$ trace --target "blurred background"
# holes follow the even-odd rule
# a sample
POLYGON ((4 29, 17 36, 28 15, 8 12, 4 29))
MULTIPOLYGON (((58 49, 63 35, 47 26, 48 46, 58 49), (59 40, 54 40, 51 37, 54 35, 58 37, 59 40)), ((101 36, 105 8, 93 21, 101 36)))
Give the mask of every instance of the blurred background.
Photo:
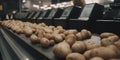
MULTIPOLYGON (((14 11, 12 10, 21 11, 26 11, 35 10, 39 10, 43 8, 49 7, 53 6, 52 7, 56 6, 55 7, 59 6, 57 7, 63 7, 61 6, 65 7, 66 4, 68 6, 73 5, 72 2, 73 4, 72 0, 0 0, 0 5, 4 6, 4 10, 5 12, 10 10, 14 11)), ((113 2, 115 0, 85 0, 85 4, 94 3, 98 3, 106 5, 109 3, 113 2)))

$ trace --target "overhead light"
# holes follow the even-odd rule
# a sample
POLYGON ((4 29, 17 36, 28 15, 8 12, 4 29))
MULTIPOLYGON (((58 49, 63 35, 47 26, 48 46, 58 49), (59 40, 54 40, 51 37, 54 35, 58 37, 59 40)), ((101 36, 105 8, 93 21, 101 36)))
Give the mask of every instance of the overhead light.
POLYGON ((114 0, 111 0, 111 2, 114 2, 114 0))
POLYGON ((94 0, 93 3, 100 3, 100 1, 98 0, 94 0))
POLYGON ((64 4, 64 5, 68 3, 66 2, 61 3, 64 4))
POLYGON ((26 2, 26 0, 22 0, 22 2, 26 2))
POLYGON ((47 5, 44 5, 44 7, 47 7, 47 5))
POLYGON ((33 4, 33 7, 39 9, 39 5, 33 4))
POLYGON ((93 3, 93 1, 91 0, 85 0, 85 3, 88 4, 93 3))

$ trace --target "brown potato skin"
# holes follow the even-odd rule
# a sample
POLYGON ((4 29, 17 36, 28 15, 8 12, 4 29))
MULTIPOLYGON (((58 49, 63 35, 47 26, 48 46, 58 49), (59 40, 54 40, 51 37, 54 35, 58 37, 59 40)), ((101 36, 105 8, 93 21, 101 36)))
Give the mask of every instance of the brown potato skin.
POLYGON ((85 51, 86 50, 86 46, 84 42, 82 41, 76 41, 72 46, 71 48, 73 52, 80 52, 81 53, 85 51))
POLYGON ((45 38, 49 39, 53 39, 53 36, 49 33, 45 33, 44 36, 45 38))
POLYGON ((101 38, 108 38, 110 36, 116 35, 114 33, 106 32, 102 33, 100 35, 101 38))
POLYGON ((30 37, 30 41, 33 43, 39 43, 38 37, 34 34, 33 33, 30 37))
POLYGON ((115 42, 114 41, 114 45, 118 48, 120 49, 120 40, 119 40, 115 42))
POLYGON ((117 56, 118 59, 120 55, 120 50, 117 46, 113 45, 110 45, 106 47, 109 48, 116 52, 117 56))
POLYGON ((60 58, 66 58, 66 56, 72 52, 70 48, 70 45, 66 42, 64 41, 59 43, 55 45, 54 44, 53 51, 53 52, 55 55, 56 56, 60 58))
POLYGON ((86 29, 82 29, 84 30, 81 30, 81 34, 83 39, 84 39, 88 38, 89 35, 87 30, 86 29))
POLYGON ((114 35, 107 38, 113 42, 120 40, 118 39, 120 38, 116 35, 114 35))
POLYGON ((76 34, 77 39, 78 41, 83 40, 82 34, 80 32, 76 34))
POLYGON ((94 57, 89 60, 105 60, 103 58, 99 57, 94 57))
POLYGON ((108 59, 111 60, 120 60, 120 58, 114 58, 112 59, 108 59))
POLYGON ((103 47, 98 47, 100 48, 96 48, 91 51, 91 56, 93 57, 97 57, 95 56, 101 57, 105 59, 112 58, 116 58, 117 56, 116 52, 113 50, 109 48, 103 47))
POLYGON ((55 41, 54 40, 50 40, 50 44, 52 47, 55 43, 55 41))
POLYGON ((85 39, 90 38, 92 34, 91 33, 91 32, 85 29, 82 29, 81 32, 82 38, 85 39))
POLYGON ((101 40, 101 45, 104 46, 112 45, 114 42, 107 38, 105 38, 101 40))
POLYGON ((53 34, 54 40, 56 43, 62 42, 63 41, 63 37, 59 34, 53 34))
POLYGON ((74 34, 70 34, 65 37, 65 41, 71 46, 76 42, 76 36, 74 34))
POLYGON ((31 28, 32 27, 27 26, 23 28, 25 29, 23 30, 26 35, 32 35, 33 31, 31 28))
POLYGON ((119 39, 120 38, 116 35, 112 35, 114 36, 110 36, 101 40, 101 42, 102 46, 106 46, 114 44, 114 42, 118 41, 119 39))
POLYGON ((78 53, 73 53, 69 54, 66 58, 66 60, 86 60, 84 56, 82 54, 78 53))
POLYGON ((42 38, 40 41, 41 46, 44 47, 49 47, 50 43, 50 41, 46 38, 42 38))
POLYGON ((84 55, 86 59, 90 59, 91 57, 91 50, 87 50, 89 51, 85 51, 83 55, 84 55))

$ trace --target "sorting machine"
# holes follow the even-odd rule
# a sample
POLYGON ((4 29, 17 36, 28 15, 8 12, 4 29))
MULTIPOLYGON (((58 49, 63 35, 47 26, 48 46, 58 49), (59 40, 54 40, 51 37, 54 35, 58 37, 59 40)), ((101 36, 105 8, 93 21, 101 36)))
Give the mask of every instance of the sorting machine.
POLYGON ((59 18, 54 18, 54 24, 52 25, 57 26, 59 26, 60 25, 67 29, 69 28, 69 23, 68 25, 69 20, 73 18, 77 18, 81 12, 81 8, 79 7, 74 6, 70 6, 70 7, 65 8, 62 14, 59 18))
POLYGON ((43 19, 44 20, 42 21, 48 25, 53 25, 54 23, 54 18, 59 18, 62 14, 63 13, 63 9, 57 8, 53 8, 55 9, 52 9, 50 13, 47 17, 43 19))

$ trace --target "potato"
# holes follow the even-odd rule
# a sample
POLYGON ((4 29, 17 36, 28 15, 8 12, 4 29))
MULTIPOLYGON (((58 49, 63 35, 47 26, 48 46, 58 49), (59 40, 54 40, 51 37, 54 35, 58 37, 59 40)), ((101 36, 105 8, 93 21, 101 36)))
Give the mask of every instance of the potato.
POLYGON ((37 24, 35 23, 33 23, 30 27, 34 29, 36 28, 37 24))
POLYGON ((104 46, 107 46, 113 44, 114 42, 119 40, 119 37, 116 35, 112 35, 114 36, 110 36, 107 38, 105 38, 101 40, 101 44, 104 46))
POLYGON ((104 46, 112 45, 114 43, 111 39, 105 38, 101 40, 101 45, 104 46))
POLYGON ((96 48, 91 51, 91 56, 93 57, 97 57, 95 56, 101 57, 105 59, 112 58, 116 58, 117 56, 116 52, 113 50, 109 48, 103 47, 98 47, 100 48, 96 48))
POLYGON ((61 42, 63 41, 63 37, 59 34, 53 34, 54 39, 56 43, 61 42))
POLYGON ((65 40, 71 47, 75 42, 76 40, 72 38, 67 39, 65 40))
POLYGON ((41 41, 39 41, 37 36, 34 34, 33 33, 30 37, 31 42, 35 43, 39 43, 41 41))
POLYGON ((61 32, 59 30, 55 30, 54 29, 53 34, 59 34, 61 32))
POLYGON ((86 40, 88 41, 85 41, 86 49, 89 50, 95 48, 97 48, 101 46, 100 44, 96 44, 96 43, 90 40, 86 40))
POLYGON ((69 32, 67 33, 72 34, 76 34, 78 31, 76 29, 72 29, 67 31, 69 32))
POLYGON ((75 42, 76 40, 72 38, 69 38, 65 40, 71 47, 75 42))
POLYGON ((75 29, 70 29, 72 30, 68 30, 64 31, 65 36, 66 35, 71 34, 76 34, 78 31, 75 29))
POLYGON ((118 49, 117 53, 119 58, 120 54, 120 40, 117 41, 113 44, 118 48, 118 49))
POLYGON ((32 35, 33 31, 29 26, 25 26, 27 27, 24 27, 24 33, 27 35, 32 35))
POLYGON ((108 59, 111 60, 120 60, 120 58, 114 58, 112 59, 108 59))
POLYGON ((22 30, 19 26, 15 31, 17 33, 22 33, 23 32, 23 28, 22 30))
POLYGON ((81 29, 81 34, 83 39, 89 38, 90 36, 89 37, 90 33, 87 33, 89 32, 85 29, 83 29, 82 31, 81 29))
POLYGON ((88 32, 88 36, 91 37, 92 35, 92 34, 89 30, 88 32))
POLYGON ((60 35, 61 35, 64 40, 66 36, 64 35, 66 34, 61 33, 60 35))
POLYGON ((65 41, 71 46, 75 43, 76 39, 76 36, 73 34, 68 34, 70 35, 66 36, 65 41))
POLYGON ((17 29, 16 32, 19 33, 23 33, 23 29, 21 28, 19 29, 17 29))
POLYGON ((50 44, 52 47, 55 43, 55 41, 54 40, 50 40, 50 44))
POLYGON ((114 41, 114 45, 118 48, 120 49, 120 40, 119 40, 115 42, 114 41))
POLYGON ((56 26, 49 26, 49 27, 52 31, 55 27, 56 26))
POLYGON ((39 30, 36 34, 37 34, 39 40, 44 37, 45 32, 43 30, 39 30))
POLYGON ((66 58, 66 60, 86 60, 84 56, 82 54, 78 53, 73 53, 69 54, 66 58))
POLYGON ((77 40, 83 40, 82 34, 80 32, 76 34, 77 40))
POLYGON ((64 38, 67 39, 72 38, 76 40, 78 38, 73 34, 69 34, 64 38))
POLYGON ((14 31, 15 31, 20 28, 20 27, 16 25, 17 26, 13 26, 12 29, 14 31))
POLYGON ((59 29, 63 29, 63 27, 62 26, 58 26, 55 28, 59 29))
POLYGON ((72 46, 72 48, 71 48, 73 52, 80 52, 81 53, 85 51, 86 50, 86 46, 84 42, 80 41, 76 41, 72 46))
POLYGON ((114 33, 104 32, 105 33, 101 33, 100 36, 102 38, 108 38, 110 36, 116 35, 114 33))
POLYGON ((89 60, 105 60, 103 58, 99 57, 94 57, 89 60))
POLYGON ((65 29, 58 29, 59 31, 59 33, 64 33, 65 31, 65 29))
POLYGON ((106 47, 109 48, 115 51, 117 55, 118 58, 120 56, 120 52, 119 48, 118 48, 114 45, 110 45, 106 47))
POLYGON ((53 47, 53 52, 55 55, 56 56, 60 58, 64 58, 69 54, 72 52, 70 48, 70 45, 64 41, 59 43, 53 47))
POLYGON ((41 46, 44 47, 48 47, 50 45, 50 41, 46 38, 42 38, 40 41, 41 46))
POLYGON ((109 36, 108 39, 114 42, 119 40, 119 37, 116 35, 112 35, 114 36, 109 36))
POLYGON ((114 45, 110 45, 106 47, 109 48, 115 51, 119 49, 114 45))
POLYGON ((67 36, 69 34, 68 30, 64 31, 63 34, 65 34, 67 36))
POLYGON ((44 36, 45 38, 49 39, 53 39, 53 36, 49 33, 45 33, 44 36))
POLYGON ((39 24, 44 27, 46 26, 48 26, 44 23, 39 24))
POLYGON ((58 33, 64 33, 65 32, 65 28, 64 30, 62 26, 57 26, 55 30, 54 28, 54 31, 57 30, 60 32, 58 33))
POLYGON ((44 28, 44 31, 47 33, 52 33, 53 31, 53 30, 48 28, 44 28))
POLYGON ((91 50, 87 50, 89 51, 85 51, 83 55, 84 55, 86 59, 92 58, 91 57, 91 50))

